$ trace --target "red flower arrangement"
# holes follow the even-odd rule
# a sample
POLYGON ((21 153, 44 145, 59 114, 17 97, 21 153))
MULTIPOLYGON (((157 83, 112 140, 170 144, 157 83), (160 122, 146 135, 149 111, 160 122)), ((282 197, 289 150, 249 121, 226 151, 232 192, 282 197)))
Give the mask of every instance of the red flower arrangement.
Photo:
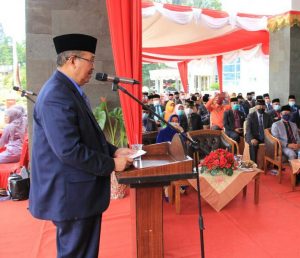
POLYGON ((206 171, 210 173, 212 175, 216 175, 220 173, 221 171, 225 174, 229 176, 233 175, 233 171, 235 168, 235 164, 234 155, 226 150, 224 149, 217 149, 204 158, 204 159, 199 165, 201 168, 201 173, 205 172, 206 171))

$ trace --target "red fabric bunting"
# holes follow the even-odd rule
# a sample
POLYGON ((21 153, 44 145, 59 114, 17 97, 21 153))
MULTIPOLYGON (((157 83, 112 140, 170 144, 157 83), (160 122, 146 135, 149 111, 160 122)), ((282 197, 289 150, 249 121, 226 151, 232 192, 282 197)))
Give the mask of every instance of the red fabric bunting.
MULTIPOLYGON (((115 68, 117 76, 122 77, 133 78, 142 82, 141 49, 142 51, 141 32, 142 34, 141 25, 141 1, 139 0, 134 1, 130 0, 106 0, 113 53, 115 64, 115 68)), ((121 105, 123 112, 125 126, 129 144, 137 143, 141 143, 142 139, 141 106, 128 96, 122 92, 119 92, 121 105)), ((137 98, 142 99, 142 83, 139 85, 122 85, 126 90, 137 98)))

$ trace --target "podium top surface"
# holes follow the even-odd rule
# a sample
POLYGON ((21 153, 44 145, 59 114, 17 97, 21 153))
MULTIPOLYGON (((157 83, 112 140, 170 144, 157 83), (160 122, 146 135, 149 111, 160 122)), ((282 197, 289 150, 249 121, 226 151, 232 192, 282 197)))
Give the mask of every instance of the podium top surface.
POLYGON ((123 172, 116 173, 116 176, 119 183, 124 184, 134 184, 157 183, 165 183, 182 179, 194 178, 195 176, 192 169, 193 165, 193 161, 190 157, 186 156, 181 143, 175 138, 172 143, 168 142, 150 145, 147 145, 143 148, 147 153, 141 157, 141 161, 135 161, 133 166, 123 172))

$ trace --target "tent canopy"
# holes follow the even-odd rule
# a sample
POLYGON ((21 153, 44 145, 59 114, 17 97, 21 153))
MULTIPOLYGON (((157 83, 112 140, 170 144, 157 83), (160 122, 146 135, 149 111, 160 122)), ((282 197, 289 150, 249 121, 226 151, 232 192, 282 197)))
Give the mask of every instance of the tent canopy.
POLYGON ((260 47, 262 54, 268 54, 269 50, 269 34, 267 30, 267 25, 268 17, 249 14, 239 14, 230 15, 226 12, 206 9, 200 9, 184 6, 144 2, 142 6, 142 57, 144 62, 186 61, 210 56, 219 56, 232 53, 238 50, 248 50, 255 47, 260 47))

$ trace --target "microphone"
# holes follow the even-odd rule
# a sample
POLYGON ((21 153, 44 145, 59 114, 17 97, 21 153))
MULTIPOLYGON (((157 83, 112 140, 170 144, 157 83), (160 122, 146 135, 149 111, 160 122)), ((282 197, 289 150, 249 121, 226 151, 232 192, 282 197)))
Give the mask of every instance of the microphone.
POLYGON ((96 73, 95 79, 99 81, 109 81, 114 83, 115 84, 119 83, 132 84, 140 84, 140 82, 134 79, 118 77, 114 76, 111 76, 105 73, 96 73))
POLYGON ((22 96, 27 95, 37 96, 37 94, 31 91, 26 90, 22 89, 18 86, 13 86, 13 90, 18 91, 22 93, 22 96))

